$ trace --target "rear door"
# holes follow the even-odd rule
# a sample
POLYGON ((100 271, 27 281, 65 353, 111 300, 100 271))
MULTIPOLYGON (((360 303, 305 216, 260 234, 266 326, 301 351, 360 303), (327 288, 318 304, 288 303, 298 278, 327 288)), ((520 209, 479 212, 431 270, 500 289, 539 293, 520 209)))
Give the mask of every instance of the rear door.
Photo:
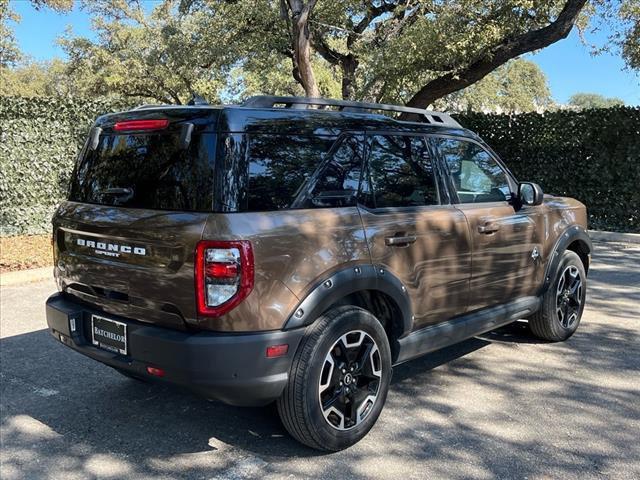
POLYGON ((424 136, 380 133, 368 133, 367 144, 366 180, 360 209, 373 264, 382 265, 399 278, 407 288, 412 302, 415 329, 446 320, 465 311, 467 305, 468 285, 471 272, 470 240, 464 215, 450 204, 439 181, 440 175, 424 136))
POLYGON ((541 251, 540 240, 535 218, 526 210, 518 210, 513 206, 512 195, 517 189, 517 184, 510 174, 490 152, 477 142, 457 137, 441 137, 434 140, 448 170, 453 195, 457 197, 457 208, 466 216, 472 241, 472 274, 470 288, 469 311, 510 301, 525 295, 531 295, 539 266, 535 259, 534 249, 541 251))
POLYGON ((73 175, 68 202, 60 207, 54 219, 54 231, 56 258, 56 274, 61 288, 69 294, 103 308, 106 312, 181 329, 196 318, 194 282, 194 252, 212 208, 215 141, 215 123, 211 111, 183 110, 139 112, 103 118, 94 128, 73 175))

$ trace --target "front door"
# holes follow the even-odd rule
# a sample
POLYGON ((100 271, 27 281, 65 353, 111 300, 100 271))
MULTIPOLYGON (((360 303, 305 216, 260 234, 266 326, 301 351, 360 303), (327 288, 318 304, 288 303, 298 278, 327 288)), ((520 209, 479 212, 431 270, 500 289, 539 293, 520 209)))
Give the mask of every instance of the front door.
POLYGON ((448 319, 465 311, 467 306, 469 282, 471 271, 471 252, 467 224, 464 214, 449 203, 439 183, 441 179, 433 161, 426 139, 422 136, 376 133, 367 135, 367 162, 360 211, 373 263, 384 267, 399 278, 408 290, 414 313, 414 329, 448 319))
POLYGON ((454 196, 458 196, 457 208, 466 216, 472 241, 472 271, 469 307, 470 311, 489 306, 504 303, 533 293, 543 265, 537 258, 542 250, 536 219, 536 211, 531 209, 515 209, 512 200, 512 192, 517 191, 517 185, 511 176, 491 153, 478 143, 458 138, 445 137, 437 139, 438 149, 448 168, 454 196))

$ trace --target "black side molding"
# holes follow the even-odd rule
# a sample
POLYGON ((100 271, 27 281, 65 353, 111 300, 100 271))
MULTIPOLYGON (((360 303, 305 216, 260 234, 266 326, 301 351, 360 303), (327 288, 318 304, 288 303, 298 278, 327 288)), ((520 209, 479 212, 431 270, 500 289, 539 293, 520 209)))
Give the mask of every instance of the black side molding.
POLYGON ((403 329, 401 337, 412 331, 413 317, 410 300, 406 288, 398 278, 382 266, 367 264, 359 264, 339 271, 317 283, 296 308, 285 324, 284 330, 289 330, 309 325, 325 310, 337 301, 352 293, 364 290, 372 290, 384 293, 393 299, 401 312, 403 329))
POLYGON ((521 297, 506 304, 491 307, 460 316, 445 322, 426 327, 416 331, 398 341, 399 348, 398 357, 394 360, 394 364, 402 363, 428 353, 460 342, 472 337, 495 329, 535 313, 540 308, 540 297, 521 297))

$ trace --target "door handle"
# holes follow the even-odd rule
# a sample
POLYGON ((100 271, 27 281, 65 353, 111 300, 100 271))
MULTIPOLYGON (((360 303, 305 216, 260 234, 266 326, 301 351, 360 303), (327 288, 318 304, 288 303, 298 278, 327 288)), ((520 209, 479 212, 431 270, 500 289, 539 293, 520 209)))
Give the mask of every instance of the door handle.
POLYGON ((415 243, 417 239, 417 237, 413 235, 408 236, 403 236, 385 237, 385 245, 390 246, 406 246, 415 243))
POLYGON ((484 234, 491 234, 496 232, 500 230, 500 225, 491 221, 488 221, 484 223, 479 225, 478 226, 478 232, 484 234))

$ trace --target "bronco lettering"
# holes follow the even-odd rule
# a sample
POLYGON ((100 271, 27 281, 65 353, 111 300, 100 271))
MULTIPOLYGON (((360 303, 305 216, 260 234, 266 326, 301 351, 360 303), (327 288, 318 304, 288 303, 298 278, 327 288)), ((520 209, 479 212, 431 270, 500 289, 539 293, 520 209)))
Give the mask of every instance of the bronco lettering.
POLYGON ((121 245, 112 243, 100 242, 96 242, 92 240, 86 240, 82 238, 78 238, 76 242, 78 246, 93 248, 95 248, 95 253, 101 254, 103 255, 119 257, 119 253, 131 253, 142 256, 146 255, 146 248, 142 247, 134 247, 127 245, 121 245))

